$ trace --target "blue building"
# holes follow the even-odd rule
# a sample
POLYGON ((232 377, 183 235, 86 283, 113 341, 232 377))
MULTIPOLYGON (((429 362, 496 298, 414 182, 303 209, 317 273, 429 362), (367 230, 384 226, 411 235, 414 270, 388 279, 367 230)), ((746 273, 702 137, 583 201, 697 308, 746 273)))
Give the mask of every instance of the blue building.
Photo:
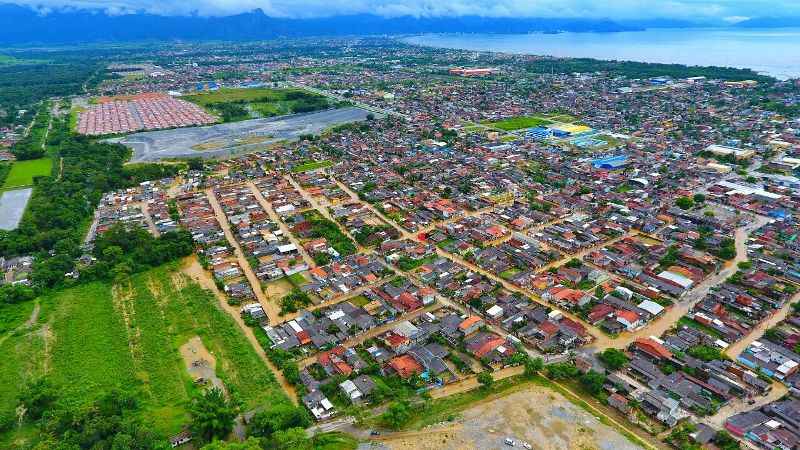
POLYGON ((615 156, 593 160, 592 163, 593 167, 599 169, 613 170, 622 168, 627 164, 628 156, 626 155, 619 155, 615 156))
POLYGON ((532 127, 527 130, 526 135, 527 137, 540 140, 543 140, 552 136, 552 130, 542 127, 532 127))

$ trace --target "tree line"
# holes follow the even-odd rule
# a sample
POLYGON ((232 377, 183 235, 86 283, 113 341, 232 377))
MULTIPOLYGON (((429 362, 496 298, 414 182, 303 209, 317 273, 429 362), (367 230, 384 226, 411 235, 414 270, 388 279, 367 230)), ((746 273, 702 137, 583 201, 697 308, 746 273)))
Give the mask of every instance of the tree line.
MULTIPOLYGON (((99 142, 84 136, 75 135, 69 132, 66 120, 55 120, 47 141, 55 157, 63 158, 63 170, 60 177, 39 177, 34 182, 33 193, 18 228, 12 231, 0 231, 0 256, 9 257, 32 254, 35 258, 32 276, 33 292, 70 283, 63 275, 75 269, 75 261, 83 253, 81 245, 103 193, 137 185, 143 181, 174 175, 182 166, 172 165, 142 164, 128 167, 122 166, 130 156, 130 150, 122 145, 99 142)), ((185 255, 192 238, 182 233, 166 234, 161 240, 125 229, 126 237, 141 247, 129 249, 138 258, 128 266, 132 273, 168 260, 165 254, 171 254, 175 257, 185 255), (146 249, 156 253, 144 254, 140 249, 146 249)), ((12 301, 29 297, 33 294, 23 287, 13 288, 3 286, 0 290, 0 301, 12 301)), ((97 261, 116 266, 124 261, 100 254, 97 261)), ((99 277, 95 271, 89 278, 99 277)), ((122 272, 126 272, 124 265, 119 267, 122 272)), ((113 234, 109 239, 119 237, 113 234)))

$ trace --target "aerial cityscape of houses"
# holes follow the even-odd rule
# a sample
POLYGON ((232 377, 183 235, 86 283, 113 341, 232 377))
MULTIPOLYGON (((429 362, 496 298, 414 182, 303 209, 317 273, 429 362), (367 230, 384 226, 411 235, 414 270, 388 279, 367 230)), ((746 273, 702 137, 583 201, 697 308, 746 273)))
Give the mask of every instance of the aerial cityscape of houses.
MULTIPOLYGON (((429 392, 470 381, 483 372, 498 374, 538 357, 547 365, 571 365, 580 373, 602 373, 602 390, 591 394, 603 406, 655 438, 691 426, 693 442, 705 446, 720 430, 763 450, 798 448, 800 435, 800 121, 752 100, 757 92, 785 105, 800 105, 800 97, 769 89, 756 81, 733 82, 703 77, 632 78, 607 72, 535 73, 523 69, 537 57, 397 47, 390 56, 365 43, 352 43, 352 55, 303 57, 288 52, 255 62, 238 55, 221 62, 166 52, 175 59, 164 67, 147 67, 145 78, 118 78, 97 88, 104 97, 78 114, 77 132, 91 136, 215 124, 221 118, 179 96, 193 92, 223 89, 308 89, 370 110, 370 118, 221 159, 209 159, 180 175, 105 194, 100 201, 85 246, 119 222, 158 235, 182 228, 191 234, 202 267, 260 340, 264 351, 297 390, 299 400, 318 421, 341 415, 351 405, 381 406, 388 386, 401 383, 429 392), (238 76, 210 83, 213 74, 224 72, 238 76), (620 354, 620 364, 608 364, 606 354, 620 354)), ((2 283, 28 283, 32 257, 0 259, 2 283)))

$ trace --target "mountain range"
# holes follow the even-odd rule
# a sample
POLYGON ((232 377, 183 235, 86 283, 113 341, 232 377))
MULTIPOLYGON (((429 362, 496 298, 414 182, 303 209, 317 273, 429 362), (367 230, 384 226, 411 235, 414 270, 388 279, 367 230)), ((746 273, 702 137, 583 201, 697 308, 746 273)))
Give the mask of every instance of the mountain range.
MULTIPOLYGON (((288 37, 363 35, 387 35, 433 33, 483 33, 578 32, 607 32, 636 31, 648 28, 683 28, 709 25, 671 19, 638 21, 616 21, 607 19, 553 18, 496 18, 472 16, 448 17, 384 17, 366 14, 305 19, 271 18, 258 9, 246 13, 220 17, 188 16, 163 16, 143 13, 118 15, 110 15, 103 12, 84 10, 58 10, 43 14, 26 7, 10 4, 0 4, 0 44, 10 45, 31 44, 64 44, 94 42, 122 42, 148 40, 259 40, 288 37)), ((752 19, 736 26, 785 26, 791 19, 752 19)))

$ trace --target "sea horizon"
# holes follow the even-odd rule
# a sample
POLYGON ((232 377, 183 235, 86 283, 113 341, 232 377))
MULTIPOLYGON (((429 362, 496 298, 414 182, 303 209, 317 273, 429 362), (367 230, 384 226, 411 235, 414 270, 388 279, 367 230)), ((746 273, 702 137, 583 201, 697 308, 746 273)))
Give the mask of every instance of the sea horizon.
POLYGON ((545 56, 627 61, 695 66, 715 66, 747 69, 782 80, 800 78, 800 28, 763 28, 696 28, 648 29, 641 31, 609 32, 568 32, 552 33, 534 32, 522 34, 427 33, 400 37, 401 42, 429 47, 545 56))

